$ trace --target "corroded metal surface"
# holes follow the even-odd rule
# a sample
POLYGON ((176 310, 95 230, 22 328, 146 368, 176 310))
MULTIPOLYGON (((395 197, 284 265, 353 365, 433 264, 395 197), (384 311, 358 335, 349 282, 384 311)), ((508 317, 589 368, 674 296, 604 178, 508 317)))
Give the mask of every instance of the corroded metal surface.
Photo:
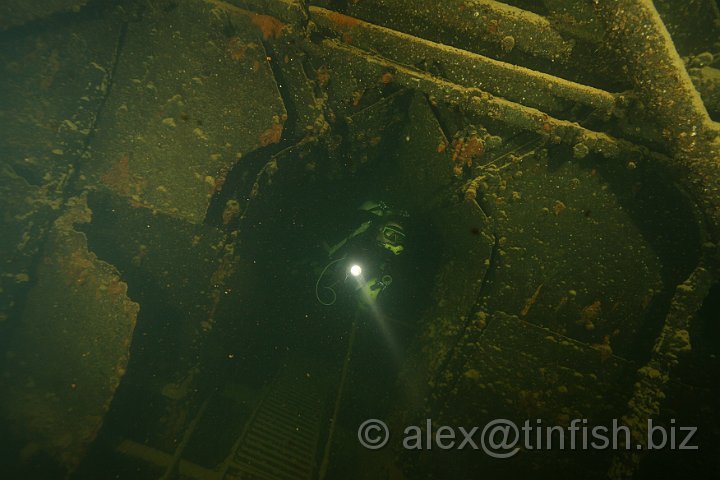
POLYGON ((2 170, 0 184, 0 210, 3 214, 0 256, 3 260, 0 284, 0 330, 11 329, 13 321, 6 321, 23 303, 29 285, 36 280, 34 268, 44 237, 61 209, 65 193, 83 154, 105 97, 122 30, 122 17, 109 11, 101 20, 83 13, 66 18, 64 22, 54 19, 48 20, 51 27, 40 32, 30 29, 6 32, 0 37, 0 99, 0 162, 2 170), (74 34, 68 36, 64 28, 71 29, 74 34))
MULTIPOLYGON (((631 388, 633 368, 628 362, 587 345, 525 322, 517 316, 496 312, 480 319, 470 327, 467 337, 472 339, 459 348, 464 353, 451 360, 431 391, 431 411, 442 416, 448 424, 464 424, 471 419, 481 425, 498 418, 507 418, 521 424, 528 419, 540 419, 550 425, 567 425, 571 419, 582 418, 594 423, 609 422, 624 405, 623 389, 631 388), (602 392, 602 402, 598 402, 598 392, 602 392)), ((474 465, 481 465, 489 477, 496 478, 504 475, 517 476, 535 469, 545 471, 550 464, 563 470, 557 478, 571 478, 578 475, 594 478, 603 476, 602 467, 587 459, 580 461, 570 451, 529 451, 501 465, 475 460, 474 465)), ((417 464, 406 468, 418 477, 424 470, 435 476, 461 474, 468 466, 457 458, 451 462, 431 453, 417 464)))
POLYGON ((3 233, 0 243, 0 254, 2 258, 2 275, 0 279, 0 329, 8 329, 10 316, 17 310, 19 301, 27 291, 31 280, 31 269, 40 246, 39 240, 45 233, 52 216, 52 206, 46 200, 39 188, 30 185, 6 165, 0 171, 0 210, 13 213, 3 220, 3 233))
POLYGON ((652 2, 648 0, 603 2, 601 11, 604 18, 615 50, 626 60, 630 77, 633 81, 636 93, 645 103, 650 113, 656 116, 664 137, 675 157, 679 173, 687 183, 686 187, 702 206, 707 216, 708 227, 714 230, 713 235, 717 236, 720 225, 720 190, 717 180, 720 175, 720 164, 716 161, 720 156, 720 126, 711 120, 700 96, 693 84, 666 28, 652 2))
POLYGON ((0 40, 0 61, 1 65, 0 84, 3 93, 0 109, 2 160, 31 184, 40 186, 49 195, 56 197, 63 192, 77 163, 84 152, 109 86, 113 65, 117 57, 118 44, 123 28, 123 18, 111 11, 105 11, 103 19, 99 21, 93 16, 81 14, 66 21, 50 20, 50 28, 38 33, 26 29, 4 33, 0 40), (73 35, 68 35, 63 28, 72 30, 73 35))
MULTIPOLYGON (((258 277, 279 288, 287 285, 264 268, 300 269, 285 251, 254 252, 247 245, 266 245, 260 235, 305 235, 297 244, 322 240, 302 229, 312 216, 295 200, 312 190, 377 169, 376 188, 427 220, 441 245, 431 304, 420 314, 393 415, 408 422, 424 417, 467 426, 500 416, 542 419, 560 426, 577 417, 600 423, 616 417, 639 430, 641 419, 666 415, 665 399, 689 350, 694 318, 718 277, 717 246, 720 237, 718 149, 716 53, 693 51, 693 34, 683 34, 693 13, 718 14, 705 0, 680 6, 648 1, 577 2, 415 1, 305 2, 292 0, 144 2, 112 25, 114 41, 102 44, 82 74, 88 78, 87 109, 32 106, 19 92, 29 85, 9 82, 18 98, 0 113, 5 120, 24 110, 6 143, 13 154, 2 170, 3 194, 23 197, 3 204, 13 211, 11 244, 43 230, 22 222, 26 215, 61 216, 48 235, 46 260, 35 271, 11 262, 10 283, 36 279, 14 345, 26 348, 9 356, 9 410, 31 422, 19 435, 28 441, 27 455, 42 450, 72 469, 96 434, 123 370, 136 311, 114 269, 94 254, 115 264, 137 289, 138 301, 158 310, 179 308, 172 346, 160 351, 175 360, 135 378, 132 386, 161 396, 165 409, 149 447, 169 453, 185 427, 194 397, 235 354, 212 350, 229 331, 236 349, 264 366, 286 323, 264 324, 280 307, 252 304, 268 297, 258 277), (82 374, 83 355, 61 375, 40 369, 61 352, 58 341, 103 358, 82 374), (86 192, 101 217, 83 226, 91 245, 68 218, 81 213, 86 192), (43 414, 82 401, 85 412, 47 423, 43 414), (45 336, 38 321, 54 300, 57 337, 45 336), (52 119, 42 145, 32 145, 22 128, 41 129, 43 114, 52 119), (117 324, 87 323, 94 308, 117 324), (93 340, 103 328, 112 329, 103 350, 93 340), (62 303, 57 285, 65 282, 72 295, 62 303)), ((629 477, 639 469, 640 453, 596 455, 587 469, 581 457, 526 455, 507 468, 520 474, 561 469, 566 476, 629 477)), ((495 467, 472 452, 467 456, 401 457, 407 473, 462 474, 480 465, 488 475, 495 467)), ((31 80, 54 89, 68 52, 42 48, 5 68, 20 75, 30 69, 50 69, 31 80)), ((158 316, 139 317, 150 325, 158 316)))
POLYGON ((37 274, 37 281, 29 294, 27 305, 15 330, 3 369, 3 409, 20 439, 26 442, 22 453, 29 461, 37 453, 46 453, 69 470, 76 468, 86 450, 98 433, 116 390, 126 370, 130 344, 139 306, 127 298, 127 287, 113 266, 99 259, 88 250, 86 237, 76 230, 76 226, 90 221, 91 213, 82 200, 70 201, 65 213, 57 219, 48 235, 37 274))
POLYGON ((283 24, 276 19, 205 2, 183 2, 170 12, 158 11, 145 16, 142 21, 130 24, 110 95, 87 161, 81 170, 89 185, 101 184, 138 206, 176 216, 192 223, 202 223, 211 197, 221 189, 228 171, 245 155, 255 149, 279 142, 287 114, 279 96, 262 42, 278 35, 283 24))
POLYGON ((429 37, 438 41, 470 50, 491 48, 495 51, 508 53, 516 49, 533 56, 538 56, 554 61, 567 61, 573 48, 573 42, 563 38, 545 18, 532 12, 491 0, 451 1, 443 3, 443 19, 439 25, 434 21, 438 13, 436 4, 429 2, 379 0, 373 1, 355 2, 348 7, 349 14, 383 25, 415 35, 429 37))
POLYGON ((441 72, 442 77, 457 84, 476 87, 508 100, 517 101, 552 114, 560 114, 571 105, 580 104, 597 110, 600 115, 610 116, 617 107, 617 98, 608 92, 574 83, 560 78, 463 50, 416 37, 317 7, 310 7, 311 19, 322 29, 329 30, 352 45, 370 49, 386 59, 408 65, 432 65, 441 72))
MULTIPOLYGON (((591 392, 618 391, 610 410, 638 428, 640 419, 656 416, 679 355, 688 348, 685 331, 717 273, 715 265, 717 237, 717 124, 711 121, 660 18, 649 2, 604 3, 598 8, 566 9, 561 2, 547 2, 552 25, 629 67, 628 79, 635 91, 614 94, 582 87, 589 98, 614 98, 617 103, 611 110, 616 125, 598 123, 602 108, 584 117, 571 110, 562 112, 523 94, 525 82, 537 81, 539 74, 505 64, 516 44, 507 39, 505 52, 490 47, 488 37, 467 48, 494 58, 474 57, 480 70, 492 68, 508 76, 501 86, 474 76, 470 54, 441 45, 465 46, 459 37, 427 30, 436 9, 421 2, 399 6, 378 2, 365 2, 334 11, 311 7, 309 16, 328 37, 319 48, 307 47, 328 66, 331 96, 346 98, 345 109, 357 93, 388 85, 423 91, 440 113, 445 108, 461 110, 468 120, 482 124, 498 124, 535 133, 546 139, 545 146, 510 154, 510 159, 487 161, 487 168, 473 165, 471 182, 458 170, 466 189, 491 218, 498 249, 491 260, 492 281, 473 307, 444 315, 427 315, 419 354, 407 367, 431 374, 429 386, 415 385, 416 391, 435 395, 423 412, 448 412, 448 421, 465 422, 478 418, 466 400, 484 393, 470 387, 461 395, 459 386, 474 381, 492 383, 492 369, 476 368, 494 350, 503 350, 509 336, 486 338, 484 332, 498 322, 495 312, 515 313, 507 325, 520 332, 530 322, 577 343, 588 355, 581 364, 599 355, 599 370, 613 370, 602 358, 620 358, 625 367, 606 382, 589 386, 591 392), (641 326, 666 308, 670 308, 650 362, 638 369, 636 389, 630 388, 634 369, 621 358, 634 355, 641 326), (634 203, 632 217, 647 217, 652 210, 652 190, 669 181, 661 172, 668 169, 689 195, 670 187, 664 190, 675 203, 665 218, 678 220, 673 228, 660 218, 648 218, 635 228, 626 208, 634 203), (606 30, 617 41, 612 49, 597 47, 606 30), (654 231, 677 231, 674 249, 654 231), (626 184, 634 193, 630 197, 607 188, 626 184), (598 163, 593 153, 601 153, 615 164, 608 167, 598 163), (492 346, 479 357, 473 356, 486 341, 492 346), (552 144, 569 145, 570 152, 550 149, 552 144), (696 272, 688 277, 688 266, 699 263, 696 272), (673 291, 699 293, 691 299, 673 291), (557 157, 571 156, 575 162, 563 163, 557 157), (701 256, 699 241, 709 238, 701 256), (683 260, 675 263, 674 252, 682 252, 683 260), (454 419, 449 412, 464 412, 454 419)), ((539 408, 546 414, 573 407, 559 391, 544 393, 522 374, 501 400, 512 403, 520 391, 534 399, 546 396, 539 408)), ((620 455, 611 466, 607 457, 597 465, 596 475, 632 475, 641 456, 634 452, 628 462, 620 455)), ((472 27, 473 19, 461 20, 464 6, 437 21, 454 32, 472 27)), ((436 291, 438 302, 455 296, 453 277, 438 275, 436 291)), ((461 273, 448 262, 444 265, 469 283, 481 273, 461 273)), ((432 154, 426 148, 417 150, 417 170, 425 169, 423 158, 432 154)), ((577 361, 548 367, 554 377, 562 367, 572 371, 577 361)), ((551 74, 561 70, 542 64, 540 70, 551 74)), ((581 52, 564 58, 569 62, 583 57, 581 52)))

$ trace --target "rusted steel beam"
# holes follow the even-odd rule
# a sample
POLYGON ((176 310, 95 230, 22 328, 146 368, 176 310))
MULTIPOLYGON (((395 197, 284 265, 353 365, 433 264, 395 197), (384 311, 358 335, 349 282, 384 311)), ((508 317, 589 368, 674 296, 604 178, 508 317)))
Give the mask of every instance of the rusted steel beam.
POLYGON ((573 82, 558 77, 501 61, 376 25, 319 7, 310 7, 310 19, 323 30, 331 32, 353 46, 376 53, 392 61, 408 65, 425 65, 441 72, 441 77, 460 85, 480 88, 495 95, 553 114, 559 114, 577 103, 594 109, 602 118, 609 118, 618 106, 617 96, 605 91, 573 82))
POLYGON ((720 127, 711 120, 699 94, 694 87, 667 29, 651 0, 612 0, 596 2, 598 13, 606 25, 612 47, 625 61, 637 94, 658 120, 669 147, 674 154, 674 159, 681 181, 703 210, 709 231, 714 242, 720 238, 720 127))
POLYGON ((616 0, 612 1, 597 2, 599 11, 607 25, 607 30, 614 49, 626 62, 630 76, 637 93, 646 103, 646 107, 654 112, 666 129, 666 136, 675 149, 682 151, 693 152, 697 147, 699 142, 709 131, 717 136, 717 126, 713 124, 704 105, 691 80, 668 32, 652 2, 648 0, 616 0))
POLYGON ((240 9, 274 17, 285 23, 301 28, 307 23, 307 6, 308 0, 206 0, 220 8, 225 9, 235 7, 239 7, 240 9))
POLYGON ((680 356, 691 350, 690 337, 690 325, 708 295, 714 280, 711 272, 703 265, 699 265, 683 283, 677 286, 661 331, 657 339, 649 362, 638 370, 633 392, 627 404, 628 410, 621 420, 629 426, 633 436, 632 441, 635 445, 643 445, 643 450, 632 449, 625 451, 621 450, 613 460, 607 477, 614 480, 632 479, 640 464, 647 442, 646 430, 648 420, 658 415, 674 370, 680 360, 680 356))
POLYGON ((391 27, 415 35, 474 51, 478 48, 487 48, 506 53, 516 50, 532 56, 558 62, 565 62, 570 58, 574 43, 563 38, 547 19, 534 13, 492 0, 448 0, 439 4, 433 1, 401 0, 366 0, 348 5, 347 13, 360 17, 371 22, 391 27))
MULTIPOLYGON (((711 120, 699 94, 695 88, 665 25, 651 0, 616 0, 596 2, 599 15, 606 25, 611 46, 624 61, 636 93, 660 124, 669 149, 673 154, 673 162, 679 181, 693 198, 703 214, 708 237, 704 245, 706 252, 704 259, 686 281, 678 285, 662 330, 656 342, 650 361, 638 371, 638 379, 623 419, 636 434, 646 427, 647 419, 657 416, 681 353, 690 350, 689 326, 718 276, 718 240, 720 236, 720 131, 717 124, 711 120)), ((614 460, 608 478, 619 479, 632 478, 640 465, 642 451, 620 452, 614 460)), ((637 437, 634 442, 644 442, 643 438, 637 437)))
POLYGON ((391 71, 391 80, 401 86, 418 90, 427 94, 432 99, 455 105, 469 115, 488 118, 521 130, 531 131, 548 137, 553 141, 572 145, 583 144, 589 152, 599 153, 606 157, 616 157, 623 153, 642 155, 645 150, 630 142, 587 129, 574 122, 554 118, 539 110, 497 97, 477 88, 462 86, 433 76, 427 73, 398 64, 333 40, 323 40, 318 44, 308 42, 304 47, 311 55, 321 59, 329 66, 331 71, 342 72, 356 79, 363 79, 367 82, 384 82, 383 75, 391 71))

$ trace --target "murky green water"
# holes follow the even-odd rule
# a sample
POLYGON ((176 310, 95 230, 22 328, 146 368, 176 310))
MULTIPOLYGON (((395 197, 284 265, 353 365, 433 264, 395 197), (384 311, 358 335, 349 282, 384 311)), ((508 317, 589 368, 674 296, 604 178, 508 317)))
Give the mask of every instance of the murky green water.
POLYGON ((682 2, 452 1, 145 0, 119 1, 48 0, 30 5, 9 0, 0 6, 0 348, 0 454, 3 479, 232 479, 665 478, 710 478, 718 466, 718 242, 720 202, 720 39, 718 3, 710 0, 682 2))

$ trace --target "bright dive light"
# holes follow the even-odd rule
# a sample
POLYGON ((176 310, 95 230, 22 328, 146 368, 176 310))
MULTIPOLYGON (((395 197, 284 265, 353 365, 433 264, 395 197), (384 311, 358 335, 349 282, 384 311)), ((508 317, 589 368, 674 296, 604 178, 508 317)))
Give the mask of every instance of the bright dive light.
POLYGON ((357 277, 361 275, 362 271, 361 267, 359 265, 355 264, 353 265, 352 265, 350 269, 350 273, 352 276, 357 277))

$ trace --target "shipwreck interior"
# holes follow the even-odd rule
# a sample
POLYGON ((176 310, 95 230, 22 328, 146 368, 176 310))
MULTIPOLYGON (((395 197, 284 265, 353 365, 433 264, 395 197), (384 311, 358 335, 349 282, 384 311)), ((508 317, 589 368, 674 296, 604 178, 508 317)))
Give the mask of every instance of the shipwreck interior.
POLYGON ((602 478, 708 478, 720 468, 720 11, 716 0, 507 0, 44 0, 29 3, 9 0, 0 5, 0 252, 0 454, 3 478, 288 480, 297 479, 602 478), (592 426, 620 422, 631 432, 618 448, 521 448, 503 459, 477 449, 408 448, 400 440, 404 427, 433 424, 481 428, 497 419, 567 427, 577 418, 592 426), (666 427, 694 425, 697 449, 649 448, 647 421, 666 427), (377 212, 385 215, 381 235, 401 235, 401 248, 343 250, 375 226, 377 212), (383 419, 392 433, 384 448, 364 448, 357 429, 368 419, 383 419), (375 283, 361 284, 374 266, 380 273, 375 283))

